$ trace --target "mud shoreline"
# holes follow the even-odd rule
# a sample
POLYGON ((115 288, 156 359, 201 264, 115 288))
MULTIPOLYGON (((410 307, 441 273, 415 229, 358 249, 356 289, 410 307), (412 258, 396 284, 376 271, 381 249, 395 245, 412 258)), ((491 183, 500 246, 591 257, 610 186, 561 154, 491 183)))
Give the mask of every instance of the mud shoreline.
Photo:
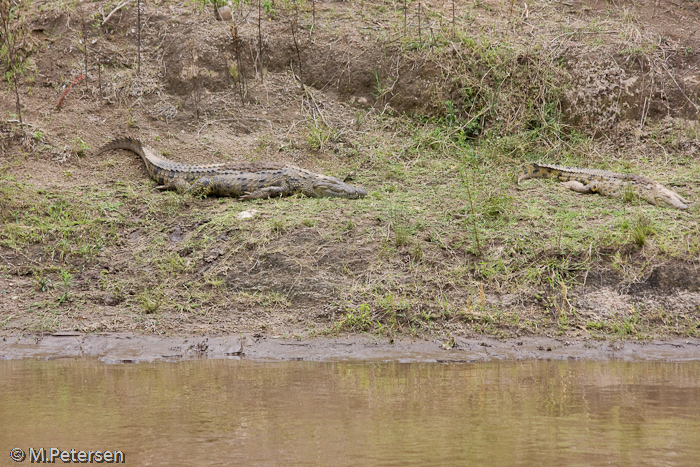
POLYGON ((442 341, 426 339, 405 339, 391 342, 387 339, 377 339, 370 336, 351 336, 344 338, 291 339, 271 338, 257 338, 250 335, 236 335, 212 337, 164 337, 121 333, 105 334, 56 333, 51 335, 33 335, 6 337, 0 342, 0 360, 27 358, 47 359, 70 358, 95 358, 106 363, 172 362, 205 359, 247 359, 261 361, 280 361, 303 360, 307 361, 418 362, 461 363, 533 359, 564 360, 568 359, 677 362, 700 361, 700 339, 684 339, 640 341, 614 341, 570 340, 541 337, 528 337, 506 340, 490 338, 455 338, 453 348, 446 348, 442 341))

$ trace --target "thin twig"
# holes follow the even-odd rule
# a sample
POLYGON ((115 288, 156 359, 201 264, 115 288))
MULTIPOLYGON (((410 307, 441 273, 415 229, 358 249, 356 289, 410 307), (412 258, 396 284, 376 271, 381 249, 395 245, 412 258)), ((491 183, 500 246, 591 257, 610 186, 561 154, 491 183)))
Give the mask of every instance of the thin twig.
MULTIPOLYGON (((87 78, 88 74, 88 41, 84 7, 81 5, 80 12, 81 24, 84 53, 84 74, 87 78)), ((89 91, 88 80, 89 79, 85 79, 85 89, 86 95, 89 91)))
POLYGON ((210 120, 205 121, 198 131, 197 136, 198 140, 199 139, 201 131, 205 126, 220 122, 229 121, 238 121, 238 119, 236 118, 229 118, 227 119, 222 119, 214 120, 208 121, 210 120))
POLYGON ((100 101, 102 99, 102 95, 101 74, 101 58, 99 55, 97 60, 98 74, 98 81, 99 97, 100 101))
POLYGON ((406 36, 407 20, 407 7, 406 0, 403 0, 403 30, 404 36, 406 36))
POLYGON ((0 257, 1 258, 9 265, 14 268, 18 271, 20 270, 20 268, 12 263, 3 256, 1 254, 0 257))
POLYGON ((23 122, 17 119, 9 119, 5 121, 9 123, 17 123, 23 126, 27 126, 34 127, 35 125, 25 122, 23 122))
POLYGON ((262 77, 263 62, 262 59, 262 48, 261 25, 261 1, 263 0, 258 0, 258 57, 260 68, 260 76, 262 77))
POLYGON ((104 18, 102 24, 103 25, 111 18, 113 14, 128 4, 131 0, 128 0, 118 6, 113 10, 109 14, 106 18, 102 17, 104 18))
POLYGON ((419 40, 419 44, 422 44, 421 29, 421 3, 419 0, 418 7, 418 30, 419 40))
POLYGON ((70 91, 72 87, 86 77, 84 76, 86 75, 80 75, 77 79, 72 82, 66 90, 62 93, 61 97, 58 102, 56 107, 56 111, 60 109, 65 98, 70 91))
POLYGON ((137 32, 138 52, 137 54, 138 56, 137 75, 140 75, 141 53, 140 55, 141 49, 141 0, 137 0, 137 32))
POLYGON ((472 223, 474 234, 475 239, 477 247, 477 252, 480 256, 481 250, 480 243, 476 226, 476 219, 471 191, 469 183, 469 180, 466 175, 466 167, 465 170, 465 185, 466 187, 470 205, 470 209, 472 217, 472 223))
POLYGON ((683 91, 683 90, 678 83, 674 77, 663 62, 662 61, 661 65, 671 78, 679 90, 681 94, 682 95, 687 99, 689 103, 695 107, 696 111, 700 111, 700 107, 691 100, 683 91))
POLYGON ((299 79, 301 86, 302 91, 304 88, 302 62, 300 54, 299 44, 297 38, 296 31, 298 23, 298 7, 295 3, 294 14, 292 22, 290 26, 298 61, 299 73, 299 79))

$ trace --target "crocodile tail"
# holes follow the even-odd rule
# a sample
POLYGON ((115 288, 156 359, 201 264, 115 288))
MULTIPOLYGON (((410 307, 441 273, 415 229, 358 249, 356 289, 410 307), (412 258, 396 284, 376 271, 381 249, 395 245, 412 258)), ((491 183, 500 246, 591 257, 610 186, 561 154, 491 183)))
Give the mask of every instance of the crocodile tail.
POLYGON ((100 148, 95 155, 99 155, 103 153, 111 150, 122 149, 131 151, 143 158, 145 158, 143 147, 141 143, 138 139, 129 136, 116 138, 100 148))
POLYGON ((522 166, 519 171, 519 175, 517 180, 517 184, 520 184, 521 181, 536 177, 538 173, 539 169, 538 164, 534 163, 530 163, 522 166))

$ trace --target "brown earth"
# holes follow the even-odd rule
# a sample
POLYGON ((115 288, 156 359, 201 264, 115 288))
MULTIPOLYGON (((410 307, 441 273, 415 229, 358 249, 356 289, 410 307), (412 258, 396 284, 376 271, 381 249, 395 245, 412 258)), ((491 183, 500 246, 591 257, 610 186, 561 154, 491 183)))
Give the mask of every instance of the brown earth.
MULTIPOLYGON (((237 23, 217 21, 210 5, 162 0, 143 2, 141 74, 136 73, 136 11, 131 5, 118 11, 100 28, 90 25, 116 8, 116 2, 33 2, 27 13, 34 45, 32 77, 21 85, 24 127, 11 115, 2 125, 2 179, 37 188, 37 198, 27 195, 27 210, 41 197, 88 205, 113 223, 104 234, 106 246, 94 254, 58 256, 51 234, 18 249, 8 241, 0 245, 0 324, 5 334, 75 328, 87 332, 205 333, 260 332, 275 336, 326 333, 348 312, 347 303, 364 303, 355 286, 366 283, 413 297, 411 313, 435 316, 443 312, 435 301, 443 297, 454 310, 470 309, 474 302, 537 322, 556 323, 551 300, 573 301, 584 321, 627 316, 633 310, 674 310, 692 323, 678 332, 693 335, 700 312, 700 267, 696 257, 656 256, 625 252, 639 268, 633 277, 602 259, 567 294, 548 290, 505 291, 490 283, 469 288, 439 275, 439 270, 461 264, 464 256, 480 261, 454 236, 420 256, 430 272, 418 277, 411 270, 417 254, 407 246, 388 256, 381 235, 388 221, 372 211, 372 203, 337 202, 307 223, 286 226, 274 209, 303 208, 304 198, 244 205, 233 200, 188 198, 152 192, 142 163, 132 155, 113 154, 103 160, 91 156, 93 150, 117 135, 129 133, 156 147, 172 160, 195 163, 223 160, 277 160, 344 177, 386 197, 386 185, 402 190, 401 177, 386 179, 374 172, 372 133, 402 143, 395 132, 402 114, 440 116, 447 100, 467 116, 470 103, 455 73, 475 56, 464 41, 413 50, 403 43, 400 2, 317 2, 313 29, 308 11, 299 19, 294 42, 294 14, 278 3, 276 13, 264 14, 259 50, 256 9, 248 6, 236 10, 237 23), (74 85, 59 111, 55 109, 61 94, 85 69, 80 33, 88 22, 88 79, 74 85), (315 148, 307 127, 310 120, 337 130, 328 141, 315 148), (251 221, 272 227, 252 231, 232 216, 251 209, 259 210, 251 221), (212 227, 213 220, 230 211, 232 224, 212 227), (217 234, 205 246, 197 243, 205 228, 217 234), (70 287, 60 288, 60 270, 71 271, 70 287)), ((522 3, 491 1, 457 4, 458 23, 475 37, 506 38, 517 51, 537 37, 543 48, 538 56, 530 48, 513 59, 535 83, 568 83, 558 101, 565 123, 620 151, 641 151, 657 160, 672 150, 697 165, 698 141, 693 137, 679 138, 668 149, 644 140, 650 133, 663 134, 678 122, 697 129, 700 86, 700 3, 692 0, 664 1, 522 3), (561 63, 560 74, 544 77, 543 63, 561 63)), ((509 336, 550 330, 498 321, 493 329, 483 324, 491 312, 468 319, 454 318, 417 330, 462 335, 483 332, 509 336)), ((518 127, 518 92, 526 92, 513 71, 513 102, 503 102, 503 121, 489 109, 479 116, 483 127, 518 127)), ((420 41, 450 30, 451 2, 422 2, 431 15, 422 26, 420 41)), ((14 112, 14 94, 3 83, 2 108, 5 116, 14 112)), ((577 324, 564 332, 571 338, 590 337, 590 330, 577 324)), ((698 180, 682 179, 688 198, 697 199, 698 180)), ((413 332, 411 321, 399 322, 390 332, 413 332)), ((417 19, 410 16, 407 26, 416 42, 417 19)), ((13 202, 5 191, 0 204, 13 202)), ((490 252, 505 249, 495 241, 490 252)))

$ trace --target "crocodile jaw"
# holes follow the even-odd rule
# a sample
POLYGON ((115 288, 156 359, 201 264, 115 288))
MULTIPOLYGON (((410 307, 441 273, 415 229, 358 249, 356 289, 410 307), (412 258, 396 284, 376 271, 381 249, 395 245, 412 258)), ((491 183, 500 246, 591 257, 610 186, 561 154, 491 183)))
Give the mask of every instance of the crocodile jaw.
POLYGON ((337 197, 355 199, 365 197, 367 193, 364 189, 350 185, 332 177, 324 177, 314 181, 312 188, 313 196, 316 197, 337 197))
POLYGON ((664 205, 675 208, 684 210, 690 207, 685 203, 689 203, 689 202, 674 192, 657 183, 655 197, 654 195, 656 205, 664 205))

